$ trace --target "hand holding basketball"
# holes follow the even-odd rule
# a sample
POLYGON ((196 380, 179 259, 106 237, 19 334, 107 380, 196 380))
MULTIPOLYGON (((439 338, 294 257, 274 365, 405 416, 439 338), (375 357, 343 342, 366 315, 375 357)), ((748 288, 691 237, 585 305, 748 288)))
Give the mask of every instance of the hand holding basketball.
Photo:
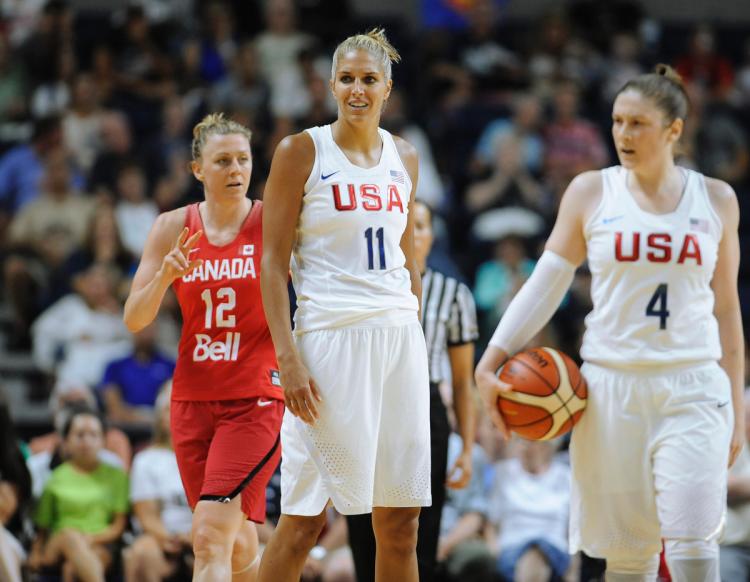
POLYGON ((502 394, 511 390, 511 386, 497 377, 496 371, 507 359, 507 353, 490 344, 480 360, 475 371, 475 380, 487 412, 490 418, 506 440, 510 437, 510 432, 497 406, 498 399, 502 394))
POLYGON ((509 384, 512 389, 500 393, 495 405, 502 415, 506 427, 523 437, 532 440, 549 440, 567 433, 578 421, 585 410, 587 398, 587 385, 576 364, 565 354, 551 348, 535 348, 518 353, 505 363, 499 375, 500 381, 509 384))
POLYGON ((193 248, 198 240, 202 235, 202 231, 198 231, 188 238, 189 229, 186 226, 180 233, 172 248, 164 257, 160 270, 160 274, 170 283, 177 278, 187 275, 195 268, 202 263, 202 259, 190 261, 190 255, 193 248))

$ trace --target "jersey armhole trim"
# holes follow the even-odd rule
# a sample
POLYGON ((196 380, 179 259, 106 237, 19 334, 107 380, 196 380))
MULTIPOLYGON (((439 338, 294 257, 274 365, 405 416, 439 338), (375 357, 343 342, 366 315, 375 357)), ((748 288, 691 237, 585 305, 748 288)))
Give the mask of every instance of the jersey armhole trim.
POLYGON ((409 198, 411 201, 411 193, 413 189, 413 183, 409 172, 401 156, 397 146, 394 138, 392 134, 386 130, 379 128, 379 130, 384 140, 386 135, 388 139, 389 139, 395 155, 399 162, 404 172, 405 178, 408 182, 408 190, 409 198))
POLYGON ((720 241, 723 237, 724 223, 714 206, 711 195, 708 189, 705 177, 702 173, 690 171, 695 174, 699 178, 701 190, 709 213, 711 217, 716 223, 719 230, 718 234, 720 241))
POLYGON ((318 133, 319 127, 313 127, 305 130, 312 140, 314 148, 314 160, 308 177, 304 185, 303 196, 311 192, 320 180, 319 173, 320 162, 323 152, 322 147, 320 147, 316 138, 316 134, 318 133))
POLYGON ((594 224, 601 215, 607 201, 608 183, 612 177, 607 175, 612 168, 606 168, 599 171, 601 182, 601 196, 599 202, 586 221, 583 225, 583 234, 586 241, 590 240, 594 224))

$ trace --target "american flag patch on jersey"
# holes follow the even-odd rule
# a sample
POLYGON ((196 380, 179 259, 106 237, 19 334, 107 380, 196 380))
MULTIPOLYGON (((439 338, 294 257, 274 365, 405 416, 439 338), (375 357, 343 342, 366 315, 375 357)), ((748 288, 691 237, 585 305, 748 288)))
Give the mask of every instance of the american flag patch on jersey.
POLYGON ((390 174, 391 178, 393 181, 401 184, 405 184, 405 182, 404 173, 400 171, 390 170, 390 174))
POLYGON ((707 233, 709 232, 709 224, 708 220, 704 219, 690 218, 689 222, 690 224, 690 230, 702 232, 707 233))

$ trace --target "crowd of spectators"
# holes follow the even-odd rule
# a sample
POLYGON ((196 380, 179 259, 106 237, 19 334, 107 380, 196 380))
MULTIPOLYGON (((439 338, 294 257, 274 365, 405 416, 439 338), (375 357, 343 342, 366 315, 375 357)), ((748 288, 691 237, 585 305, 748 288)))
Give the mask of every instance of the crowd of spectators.
MULTIPOLYGON (((656 22, 636 0, 607 3, 578 0, 527 21, 509 21, 496 0, 460 3, 464 14, 441 23, 428 11, 420 23, 359 17, 345 0, 164 0, 121 4, 107 11, 61 0, 0 2, 0 307, 0 353, 28 355, 47 380, 52 431, 21 446, 7 419, 7 404, 0 407, 0 579, 18 580, 18 566, 94 580, 117 568, 127 580, 181 579, 189 569, 189 515, 170 447, 165 390, 174 366, 181 315, 170 295, 156 324, 133 336, 122 324, 122 304, 149 230, 159 213, 201 199, 202 192, 188 170, 192 125, 208 111, 223 111, 252 130, 254 167, 249 196, 261 199, 273 149, 285 135, 335 120, 335 104, 328 88, 331 50, 343 36, 382 23, 404 59, 394 70, 394 89, 383 116, 383 126, 413 142, 420 154, 418 196, 435 207, 437 242, 430 263, 470 284, 480 313, 479 354, 515 291, 531 273, 565 188, 576 173, 617 163, 608 133, 611 102, 621 83, 663 61, 673 64, 686 80, 693 108, 679 150, 678 163, 729 182, 737 192, 744 215, 749 215, 750 26, 727 29, 656 22)), ((566 454, 547 445, 516 443, 505 447, 486 418, 481 420, 470 489, 449 492, 439 550, 445 580, 491 580, 499 574, 533 580, 587 570, 565 560, 566 454)), ((588 274, 584 267, 540 342, 577 354, 588 297, 588 274)), ((339 517, 332 514, 325 538, 326 563, 312 557, 305 571, 309 579, 349 581, 352 577, 339 517)), ((749 497, 745 465, 739 465, 729 501, 742 505, 749 497)), ((750 313, 750 268, 742 261, 740 289, 744 313, 750 313)), ((748 533, 738 531, 727 554, 747 555, 748 533)), ((741 247, 750 257, 750 229, 742 218, 741 247)), ((271 482, 269 508, 279 507, 271 482)))

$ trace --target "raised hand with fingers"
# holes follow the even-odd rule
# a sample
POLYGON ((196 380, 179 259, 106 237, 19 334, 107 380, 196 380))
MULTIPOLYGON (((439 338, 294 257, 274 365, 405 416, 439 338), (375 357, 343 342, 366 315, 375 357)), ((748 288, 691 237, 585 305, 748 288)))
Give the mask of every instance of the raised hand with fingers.
POLYGON ((202 231, 198 231, 188 238, 189 229, 186 226, 180 233, 171 250, 164 256, 159 274, 170 283, 176 279, 185 276, 202 263, 200 259, 194 260, 190 260, 190 255, 194 250, 195 245, 202 235, 202 231))

